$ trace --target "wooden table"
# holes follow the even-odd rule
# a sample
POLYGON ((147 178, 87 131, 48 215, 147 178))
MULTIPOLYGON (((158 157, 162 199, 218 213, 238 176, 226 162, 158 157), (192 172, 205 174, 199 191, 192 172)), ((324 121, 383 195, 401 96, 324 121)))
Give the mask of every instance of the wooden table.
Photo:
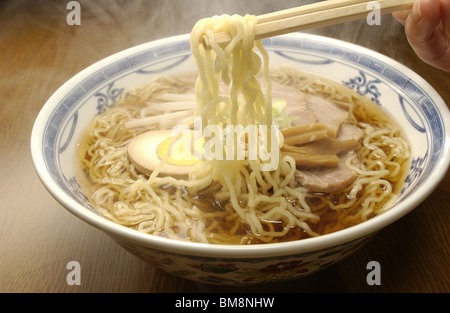
MULTIPOLYGON (((35 118, 45 102, 58 87, 82 69, 111 54, 135 45, 160 38, 189 32, 197 19, 223 13, 260 14, 305 4, 312 1, 231 0, 227 1, 176 0, 80 1, 81 25, 68 25, 66 18, 71 11, 66 8, 68 1, 0 1, 0 165, 0 292, 170 292, 446 292, 450 292, 449 257, 449 232, 450 172, 433 194, 411 213, 378 234, 362 248, 343 261, 315 275, 299 280, 277 284, 269 284, 242 288, 209 286, 173 277, 144 263, 124 250, 103 233, 89 226, 69 213, 50 196, 37 177, 31 161, 30 146, 30 135, 35 118), (379 261, 381 268, 381 285, 369 286, 366 281, 367 265, 371 261, 379 261), (68 285, 66 264, 76 260, 81 266, 81 285, 68 285)), ((450 105, 450 74, 435 69, 423 63, 414 55, 405 38, 402 27, 389 16, 382 16, 381 25, 368 26, 366 20, 313 30, 309 32, 349 41, 376 50, 404 64, 425 78, 450 105)))

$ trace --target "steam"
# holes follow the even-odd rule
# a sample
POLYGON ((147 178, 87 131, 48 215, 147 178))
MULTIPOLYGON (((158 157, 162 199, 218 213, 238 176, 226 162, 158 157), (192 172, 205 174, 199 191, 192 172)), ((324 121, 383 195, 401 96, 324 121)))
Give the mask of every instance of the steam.
MULTIPOLYGON (((33 94, 42 104, 60 86, 75 74, 98 60, 117 52, 145 42, 176 35, 189 33, 198 20, 207 17, 224 14, 252 14, 257 15, 316 2, 311 0, 128 0, 79 0, 81 11, 81 25, 67 25, 66 18, 69 12, 67 8, 68 0, 16 0, 14 1, 0 1, 0 11, 5 18, 1 20, 0 42, 3 46, 30 49, 19 55, 12 55, 14 49, 5 49, 2 56, 3 60, 22 58, 15 72, 1 74, 8 75, 11 86, 2 86, 7 91, 26 76, 32 76, 32 81, 36 81, 36 86, 31 86, 26 94, 33 94), (33 59, 37 52, 45 50, 48 55, 38 54, 39 60, 33 59), (10 33, 10 29, 16 30, 10 33)), ((398 33, 403 31, 403 27, 389 16, 382 16, 382 26, 369 26, 364 20, 307 31, 313 33, 341 39, 372 48, 375 43, 373 39, 382 37, 385 42, 382 53, 393 55, 398 44, 398 33)))
POLYGON ((228 14, 238 14, 243 15, 248 13, 257 15, 314 2, 310 0, 285 0, 281 1, 265 0, 149 0, 114 1, 109 0, 91 1, 79 1, 84 13, 83 22, 88 23, 100 23, 116 30, 115 40, 127 39, 130 46, 156 39, 182 34, 189 33, 194 25, 199 19, 215 15, 228 14))
MULTIPOLYGON (((66 7, 69 0, 39 0, 35 1, 21 0, 1 2, 0 10, 6 11, 11 18, 9 22, 26 21, 27 27, 41 27, 60 33, 55 44, 55 52, 62 43, 66 49, 68 43, 71 49, 83 50, 83 55, 101 58, 112 53, 146 42, 153 40, 176 35, 189 33, 194 25, 199 19, 215 15, 228 14, 252 14, 257 15, 317 2, 313 0, 285 0, 281 1, 267 0, 122 0, 79 0, 81 11, 81 26, 69 26, 66 22, 66 17, 69 12, 66 7), (76 41, 71 40, 76 37, 76 41)), ((371 31, 369 25, 362 20, 339 27, 330 27, 308 31, 312 33, 323 34, 326 29, 326 34, 352 42, 362 38, 363 34, 371 31)), ((383 18, 383 23, 390 22, 391 17, 383 18)))
POLYGON ((189 33, 199 19, 222 14, 261 14, 314 2, 306 0, 285 0, 281 1, 265 0, 91 0, 79 0, 81 17, 81 25, 67 25, 67 15, 71 12, 67 8, 68 0, 16 0, 12 1, 0 1, 0 12, 3 17, 0 21, 0 41, 5 48, 2 55, 3 62, 13 60, 14 68, 0 69, 1 74, 8 76, 8 84, 3 86, 3 95, 0 100, 7 100, 7 94, 14 91, 18 82, 29 81, 30 85, 24 93, 23 101, 31 101, 44 104, 54 91, 74 75, 95 62, 124 49, 153 40, 176 35, 189 33), (23 51, 15 55, 14 51, 23 51))

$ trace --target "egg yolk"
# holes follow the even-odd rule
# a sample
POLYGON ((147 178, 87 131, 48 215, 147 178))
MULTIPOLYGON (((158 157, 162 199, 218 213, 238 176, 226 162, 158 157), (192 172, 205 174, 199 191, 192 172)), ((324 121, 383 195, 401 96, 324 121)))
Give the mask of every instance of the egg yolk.
POLYGON ((170 164, 184 166, 192 166, 202 161, 196 156, 191 152, 197 151, 203 147, 204 142, 204 138, 199 138, 194 140, 194 135, 192 134, 188 135, 183 133, 180 138, 176 139, 175 137, 169 137, 161 142, 158 146, 156 151, 158 156, 160 160, 163 160, 172 144, 171 152, 166 162, 170 164))

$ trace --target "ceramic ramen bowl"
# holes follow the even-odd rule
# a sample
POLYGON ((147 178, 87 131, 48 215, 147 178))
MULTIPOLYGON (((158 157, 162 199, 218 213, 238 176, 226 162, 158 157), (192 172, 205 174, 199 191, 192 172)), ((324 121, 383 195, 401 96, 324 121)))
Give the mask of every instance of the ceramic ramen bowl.
POLYGON ((446 173, 450 162, 450 113, 444 101, 428 83, 409 69, 387 57, 367 49, 333 39, 307 34, 298 33, 264 40, 264 44, 270 55, 271 66, 283 65, 328 78, 341 83, 369 97, 394 117, 403 129, 411 145, 412 160, 406 180, 400 196, 394 207, 384 213, 356 226, 319 237, 290 242, 246 246, 228 245, 212 245, 180 241, 144 234, 117 224, 101 216, 95 211, 82 191, 77 178, 76 146, 82 132, 91 118, 113 105, 122 91, 144 83, 159 76, 185 72, 190 73, 196 70, 191 55, 188 35, 177 36, 140 45, 111 56, 87 68, 65 83, 46 103, 37 118, 32 132, 31 149, 35 168, 45 187, 60 204, 77 217, 104 232, 129 251, 149 263, 172 274, 206 283, 236 285, 291 279, 311 274, 329 266, 351 254, 373 234, 397 220, 415 208, 434 190, 446 173))

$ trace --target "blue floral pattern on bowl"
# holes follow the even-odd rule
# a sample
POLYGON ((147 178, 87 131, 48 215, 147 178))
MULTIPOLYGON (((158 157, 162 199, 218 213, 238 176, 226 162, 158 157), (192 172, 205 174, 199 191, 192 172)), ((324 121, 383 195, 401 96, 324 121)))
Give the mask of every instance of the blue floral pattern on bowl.
POLYGON ((347 243, 311 252, 268 258, 228 258, 224 257, 218 258, 189 256, 162 251, 138 245, 118 238, 114 238, 121 246, 147 263, 176 276, 209 284, 225 285, 235 285, 256 284, 295 279, 313 274, 332 265, 350 255, 363 245, 371 236, 367 236, 347 243))

